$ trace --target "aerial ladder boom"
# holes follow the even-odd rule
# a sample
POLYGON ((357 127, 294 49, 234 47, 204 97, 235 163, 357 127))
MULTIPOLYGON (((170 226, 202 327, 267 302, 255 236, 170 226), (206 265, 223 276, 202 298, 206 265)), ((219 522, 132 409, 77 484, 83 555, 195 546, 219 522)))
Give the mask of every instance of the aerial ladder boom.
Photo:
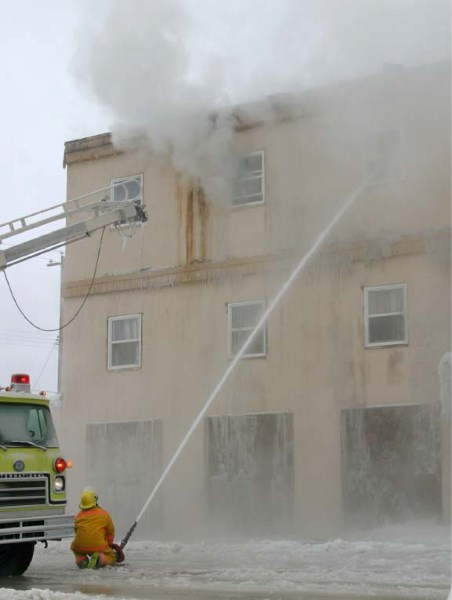
POLYGON ((66 244, 79 240, 106 226, 121 226, 147 222, 147 216, 143 206, 130 201, 97 201, 82 205, 78 200, 72 200, 14 220, 0 224, 0 270, 66 244), (62 219, 69 219, 85 212, 92 212, 93 216, 47 233, 42 233, 36 237, 2 249, 1 244, 7 239, 24 234, 62 219))

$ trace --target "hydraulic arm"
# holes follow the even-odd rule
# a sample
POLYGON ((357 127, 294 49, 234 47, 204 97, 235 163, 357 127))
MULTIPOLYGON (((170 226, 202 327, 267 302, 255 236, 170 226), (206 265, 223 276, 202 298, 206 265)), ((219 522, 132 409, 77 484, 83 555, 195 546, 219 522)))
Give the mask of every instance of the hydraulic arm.
POLYGON ((130 201, 119 202, 115 201, 98 201, 83 205, 76 201, 69 201, 6 223, 0 224, 0 270, 44 252, 91 235, 95 231, 107 226, 120 226, 143 222, 147 221, 147 215, 143 207, 130 201), (95 214, 88 219, 79 221, 55 230, 21 242, 2 250, 1 245, 4 240, 27 233, 61 219, 71 220, 79 215, 88 211, 95 214))

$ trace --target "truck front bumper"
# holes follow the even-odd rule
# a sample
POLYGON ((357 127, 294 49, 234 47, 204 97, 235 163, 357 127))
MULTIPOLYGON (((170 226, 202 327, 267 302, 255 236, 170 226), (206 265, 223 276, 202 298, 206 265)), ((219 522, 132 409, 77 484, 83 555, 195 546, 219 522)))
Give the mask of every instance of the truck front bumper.
POLYGON ((0 544, 23 543, 23 542, 57 540, 74 536, 74 515, 53 515, 51 516, 31 517, 25 516, 21 518, 0 519, 0 544))

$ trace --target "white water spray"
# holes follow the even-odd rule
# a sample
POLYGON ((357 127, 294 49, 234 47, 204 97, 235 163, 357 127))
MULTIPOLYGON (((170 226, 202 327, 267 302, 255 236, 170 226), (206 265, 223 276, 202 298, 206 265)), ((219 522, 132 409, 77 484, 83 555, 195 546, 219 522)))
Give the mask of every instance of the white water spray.
POLYGON ((309 250, 302 258, 287 280, 273 299, 263 314, 253 330, 219 381, 184 437, 153 489, 151 493, 132 526, 124 538, 121 543, 121 549, 125 546, 141 518, 156 495, 171 469, 184 449, 189 440, 228 378, 252 342, 259 330, 266 322, 273 311, 299 274, 323 243, 340 219, 367 186, 367 181, 354 191, 346 200, 340 209, 334 217, 320 234, 309 250))

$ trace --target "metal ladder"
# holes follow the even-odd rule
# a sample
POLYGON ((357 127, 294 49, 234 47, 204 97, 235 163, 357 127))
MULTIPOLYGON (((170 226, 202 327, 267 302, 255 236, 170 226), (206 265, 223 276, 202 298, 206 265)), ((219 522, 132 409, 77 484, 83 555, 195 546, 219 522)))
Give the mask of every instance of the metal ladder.
POLYGON ((131 201, 93 201, 83 204, 80 197, 19 218, 0 224, 0 246, 5 239, 12 238, 62 219, 67 219, 77 215, 82 212, 92 212, 92 217, 74 223, 48 233, 41 234, 36 237, 9 247, 4 250, 0 249, 0 270, 17 263, 68 243, 82 239, 101 228, 112 225, 116 226, 125 224, 142 223, 147 222, 147 215, 143 206, 138 205, 131 201))

